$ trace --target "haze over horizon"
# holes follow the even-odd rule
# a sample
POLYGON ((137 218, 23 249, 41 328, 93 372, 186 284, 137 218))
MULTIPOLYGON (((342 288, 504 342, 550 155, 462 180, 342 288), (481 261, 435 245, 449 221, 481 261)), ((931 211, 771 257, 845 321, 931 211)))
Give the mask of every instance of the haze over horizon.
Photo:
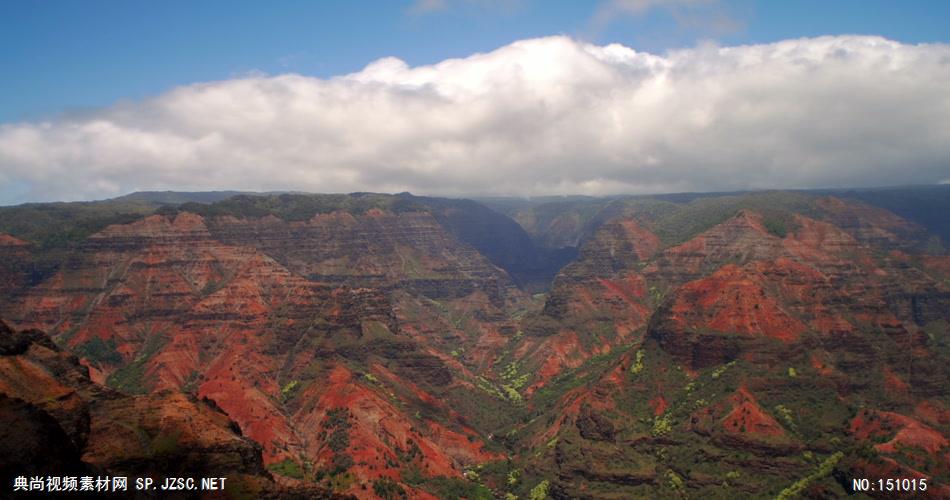
MULTIPOLYGON (((913 40, 865 14, 862 35, 846 35, 854 20, 826 27, 824 37, 790 21, 785 27, 744 12, 743 2, 639 1, 593 2, 580 22, 576 12, 540 12, 532 2, 419 2, 403 5, 397 13, 415 37, 433 33, 433 23, 476 23, 544 13, 556 21, 527 25, 518 31, 471 36, 436 53, 396 42, 379 17, 367 17, 382 35, 370 36, 380 50, 355 54, 320 71, 291 64, 260 70, 252 59, 244 71, 223 78, 194 70, 146 91, 110 82, 107 96, 77 112, 64 100, 58 113, 31 114, 11 104, 0 110, 0 206, 24 202, 103 199, 143 190, 209 191, 216 190, 340 192, 365 191, 453 196, 609 195, 768 189, 841 188, 950 183, 950 86, 950 46, 942 36, 913 40), (646 42, 640 34, 652 31, 668 37, 668 45, 646 42)), ((907 24, 940 7, 922 2, 908 8, 907 24)), ((25 51, 14 49, 10 68, 28 59, 25 51)), ((342 49, 353 34, 323 41, 342 49)), ((142 63, 128 63, 128 75, 143 73, 142 63)), ((76 99, 89 98, 89 89, 78 86, 76 99)), ((27 88, 15 79, 7 93, 27 88)), ((90 59, 85 71, 94 70, 99 59, 90 59)), ((63 68, 58 78, 70 78, 70 68, 63 68)), ((64 98, 50 92, 49 103, 64 98)))

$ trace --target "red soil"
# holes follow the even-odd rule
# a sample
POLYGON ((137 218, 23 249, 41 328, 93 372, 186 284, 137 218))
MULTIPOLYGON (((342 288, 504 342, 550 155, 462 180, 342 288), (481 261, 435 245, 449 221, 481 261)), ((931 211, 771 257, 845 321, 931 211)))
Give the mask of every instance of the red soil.
POLYGON ((29 243, 25 241, 4 233, 0 233, 0 246, 29 246, 29 243))
POLYGON ((900 447, 913 447, 921 449, 941 460, 945 460, 949 457, 940 457, 941 453, 950 443, 941 433, 923 424, 914 418, 896 413, 876 410, 862 410, 852 420, 850 424, 850 431, 857 439, 866 440, 891 437, 889 441, 875 445, 876 450, 886 453, 898 453, 900 447))
POLYGON ((778 422, 761 408, 755 398, 746 388, 742 387, 730 397, 729 401, 732 405, 732 411, 722 420, 722 426, 727 432, 749 434, 761 436, 784 436, 784 430, 778 422))
POLYGON ((639 260, 644 261, 652 257, 661 247, 661 241, 655 234, 642 226, 634 219, 627 218, 618 222, 624 231, 627 240, 634 243, 634 250, 639 260))
POLYGON ((663 414, 670 405, 662 395, 658 395, 649 401, 651 408, 653 408, 653 412, 654 416, 658 416, 663 414))
POLYGON ((685 284, 678 292, 672 310, 672 320, 685 328, 707 328, 719 331, 743 333, 749 335, 761 335, 789 342, 794 340, 807 329, 805 325, 784 311, 779 302, 764 288, 762 276, 748 272, 734 265, 726 265, 709 277, 685 284))

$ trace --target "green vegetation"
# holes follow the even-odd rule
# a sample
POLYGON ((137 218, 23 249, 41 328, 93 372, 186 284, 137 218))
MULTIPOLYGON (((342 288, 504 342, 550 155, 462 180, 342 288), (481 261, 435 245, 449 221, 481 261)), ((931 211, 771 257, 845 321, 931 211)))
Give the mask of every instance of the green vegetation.
POLYGON ((180 444, 181 430, 174 430, 167 433, 161 432, 152 439, 150 446, 152 456, 174 455, 180 450, 180 444))
MULTIPOLYGON (((949 188, 945 185, 893 188, 883 188, 860 190, 851 190, 828 193, 837 196, 859 200, 891 211, 900 216, 906 218, 924 226, 932 234, 941 238, 945 244, 950 241, 950 219, 946 215, 950 210, 950 198, 947 194, 949 188)), ((943 253, 931 251, 935 249, 927 248, 928 253, 943 253)))
MULTIPOLYGON (((448 389, 440 396, 460 414, 465 415, 470 424, 484 433, 492 433, 498 436, 504 435, 511 427, 522 419, 524 412, 522 408, 513 404, 503 397, 498 397, 498 394, 486 392, 485 388, 475 391, 465 387, 457 386, 448 389)), ((503 445, 498 439, 485 442, 488 447, 497 451, 504 451, 503 445)), ((430 416, 436 419, 443 418, 434 413, 430 416)))
POLYGON ((794 229, 791 214, 798 213, 808 216, 817 217, 819 212, 813 204, 814 196, 806 193, 788 192, 762 192, 732 196, 710 195, 697 198, 660 217, 654 224, 655 232, 665 244, 670 245, 685 242, 703 231, 732 217, 740 210, 745 209, 753 210, 763 216, 763 225, 774 235, 784 237, 789 231, 794 229))
MULTIPOLYGON (((513 456, 530 442, 536 455, 491 471, 475 468, 464 471, 466 479, 426 477, 419 444, 409 441, 405 450, 398 448, 390 467, 401 468, 404 482, 449 498, 542 498, 568 487, 566 479, 579 464, 596 469, 584 486, 594 496, 600 493, 617 498, 684 493, 688 479, 691 493, 707 493, 721 485, 774 492, 798 479, 779 494, 780 499, 800 495, 816 482, 834 487, 833 481, 822 481, 842 458, 842 452, 822 458, 807 450, 799 454, 799 443, 825 454, 837 449, 855 450, 845 425, 859 406, 877 407, 884 398, 880 373, 865 375, 860 362, 832 352, 836 369, 854 380, 861 391, 842 405, 833 383, 818 379, 806 356, 792 352, 779 363, 765 364, 757 356, 695 371, 683 369, 669 353, 658 347, 656 337, 639 330, 636 344, 618 347, 550 380, 526 406, 522 393, 538 366, 513 359, 523 333, 511 325, 502 334, 512 336, 503 354, 494 359, 493 372, 476 371, 472 380, 478 391, 465 384, 439 385, 428 380, 429 367, 445 368, 441 362, 389 355, 416 354, 415 345, 377 321, 364 321, 360 328, 337 329, 317 318, 322 338, 317 342, 304 336, 300 348, 315 348, 341 359, 402 411, 415 416, 410 425, 425 426, 427 421, 470 426, 485 435, 494 434, 486 447, 513 456), (746 387, 790 432, 795 447, 789 447, 785 436, 741 436, 760 443, 721 445, 721 420, 737 387, 746 387), (608 404, 596 411, 611 428, 599 435, 571 420, 558 422, 558 412, 577 401, 563 396, 573 389, 586 390, 608 404), (393 371, 413 380, 464 418, 423 402, 408 389, 387 379, 384 385, 366 369, 381 360, 393 371), (603 378, 618 366, 619 357, 633 354, 627 378, 603 378), (649 484, 632 485, 611 479, 643 470, 649 484), (554 425, 561 427, 547 443, 537 438, 554 425), (542 477, 558 477, 557 489, 542 477)), ((809 197, 785 193, 764 193, 732 197, 699 197, 687 203, 675 204, 658 200, 614 200, 578 217, 579 230, 602 216, 606 205, 615 213, 640 209, 644 225, 654 228, 667 244, 680 241, 748 207, 762 214, 767 231, 781 237, 797 230, 787 208, 802 212, 813 211, 809 197)), ((274 215, 286 220, 299 220, 336 209, 360 214, 374 207, 397 211, 420 208, 398 197, 378 195, 336 196, 279 195, 246 197, 191 208, 207 215, 274 215)), ((344 407, 328 411, 319 437, 333 453, 327 468, 316 473, 340 492, 353 482, 354 458, 346 453, 350 447, 351 416, 344 407)), ((144 367, 165 342, 163 335, 151 335, 134 360, 111 375, 109 385, 130 392, 144 392, 144 367)), ((435 319, 471 335, 462 342, 471 349, 480 311, 462 311, 433 300, 417 320, 435 319)), ((587 348, 599 336, 613 336, 613 322, 599 310, 571 324, 587 348)), ((114 341, 95 338, 79 346, 76 352, 96 362, 120 366, 123 360, 114 341)), ((320 376, 299 371, 296 366, 277 377, 282 400, 292 399, 320 376)), ((298 478, 311 476, 313 465, 288 459, 267 467, 277 474, 298 478)), ((407 494, 397 481, 382 478, 364 486, 382 498, 405 498, 407 494)), ((171 434, 142 439, 157 454, 176 453, 179 436, 171 434)), ((946 349, 947 322, 940 320, 923 327, 933 345, 946 349)), ((888 364, 900 371, 902 358, 874 345, 888 364)), ((654 306, 665 299, 661 285, 648 288, 654 306)), ((422 267, 407 253, 405 268, 413 273, 422 267)), ((528 333, 536 310, 522 309, 528 333)), ((483 369, 472 356, 465 363, 468 369, 483 369)), ((458 346, 450 355, 464 359, 465 347, 458 346)), ((444 369, 458 379, 457 362, 444 369)), ((188 207, 159 209, 169 215, 188 207)), ((553 326, 564 326, 552 315, 553 326)), ((899 450, 905 456, 916 451, 899 450)), ((918 460, 934 460, 922 454, 918 460)))
POLYGON ((643 370, 644 366, 643 360, 645 355, 645 350, 639 349, 635 355, 635 359, 634 363, 630 366, 630 372, 635 375, 637 375, 643 370))
POLYGON ((76 354, 97 364, 118 365, 123 361, 122 355, 116 351, 116 342, 112 339, 104 340, 98 337, 95 337, 90 340, 78 346, 75 350, 76 354))
POLYGON ((326 419, 323 424, 323 428, 329 433, 329 437, 327 441, 328 446, 334 451, 337 456, 347 449, 350 443, 348 431, 351 425, 349 421, 348 411, 344 408, 335 408, 328 411, 326 419))
POLYGON ((389 500, 404 498, 408 498, 408 496, 404 489, 396 482, 388 478, 381 478, 373 481, 373 492, 378 496, 384 499, 389 500))
POLYGON ((323 425, 326 428, 331 428, 342 427, 349 428, 349 415, 348 410, 344 407, 337 407, 329 410, 326 415, 326 419, 323 425))
POLYGON ((152 213, 158 208, 157 204, 144 202, 101 201, 97 202, 52 203, 32 203, 8 207, 0 207, 0 233, 6 233, 36 244, 40 250, 45 250, 67 247, 113 224, 127 224, 152 213))
POLYGON ((361 329, 364 335, 370 338, 384 338, 392 335, 387 325, 383 322, 372 320, 366 320, 361 322, 361 329))
POLYGON ((327 442, 329 447, 335 452, 339 453, 344 451, 348 448, 350 443, 347 429, 343 428, 336 428, 331 433, 327 442))
POLYGON ((463 477, 471 481, 480 482, 481 478, 477 470, 472 469, 468 469, 463 472, 463 477))
POLYGON ((502 385, 501 388, 507 400, 517 405, 521 405, 524 403, 523 398, 519 392, 514 388, 510 386, 506 385, 502 385))
POLYGON ((519 374, 520 364, 518 361, 511 361, 501 373, 501 377, 504 383, 500 384, 500 392, 505 399, 519 406, 524 404, 523 398, 519 391, 529 380, 530 374, 519 374))
POLYGON ((506 381, 510 387, 517 390, 523 387, 529 379, 530 375, 529 373, 519 374, 520 368, 520 361, 511 361, 506 367, 501 374, 502 379, 506 381))
POLYGON ((655 417, 654 420, 652 431, 653 436, 657 437, 669 434, 672 430, 672 418, 670 412, 667 412, 662 415, 655 417))
POLYGON ((732 361, 728 363, 720 366, 716 368, 711 372, 711 376, 713 379, 717 379, 724 374, 726 370, 735 365, 736 361, 732 361))
POLYGON ((337 483, 349 481, 347 472, 354 464, 352 457, 345 453, 350 444, 348 431, 351 426, 349 411, 343 407, 329 409, 322 425, 321 437, 327 436, 327 445, 333 452, 329 470, 317 472, 319 477, 328 476, 331 483, 336 484, 335 489, 346 488, 337 483))
POLYGON ((268 470, 276 474, 296 479, 303 479, 304 473, 299 464, 290 458, 287 458, 280 462, 273 463, 267 466, 268 470))
POLYGON ((671 469, 667 469, 666 473, 667 483, 670 489, 677 491, 679 491, 683 489, 685 485, 683 479, 671 469))
POLYGON ((224 280, 220 281, 220 282, 213 279, 209 279, 209 280, 202 288, 199 294, 203 297, 206 297, 210 295, 219 290, 226 284, 224 280))
POLYGON ((795 431, 796 427, 792 413, 792 411, 785 406, 781 404, 774 406, 776 412, 788 428, 789 428, 795 431))
POLYGON ((345 453, 340 452, 334 455, 331 461, 332 468, 330 472, 331 476, 338 476, 343 474, 355 464, 352 457, 345 453))
POLYGON ((284 401, 291 399, 300 385, 300 380, 292 380, 281 388, 281 396, 284 401))
POLYGON ((475 379, 475 383, 476 387, 488 394, 493 396, 499 399, 505 399, 505 395, 489 380, 481 376, 477 376, 475 379))
POLYGON ((664 292, 659 289, 655 285, 651 285, 648 291, 650 295, 653 304, 658 305, 662 303, 665 297, 664 292))
POLYGON ((549 248, 559 248, 574 245, 578 239, 582 237, 586 229, 591 226, 592 221, 609 201, 603 198, 573 197, 562 199, 552 197, 549 202, 543 202, 532 207, 502 207, 497 204, 489 202, 492 207, 506 213, 518 222, 531 236, 541 246, 549 248))
POLYGON ((512 469, 508 474, 506 480, 507 485, 510 487, 516 486, 520 482, 521 471, 518 469, 512 469))
POLYGON ((418 458, 422 457, 422 450, 414 440, 409 439, 407 445, 408 449, 404 450, 397 445, 396 450, 397 456, 401 462, 412 463, 418 458))
POLYGON ((510 402, 519 406, 523 404, 523 398, 516 388, 512 385, 504 384, 497 386, 489 380, 481 376, 477 376, 474 381, 476 386, 484 392, 498 399, 510 402))
MULTIPOLYGON (((326 477, 325 486, 334 491, 340 493, 345 492, 356 480, 355 476, 349 472, 335 472, 331 471, 330 475, 326 477)), ((334 471, 339 471, 338 467, 334 471)))
POLYGON ((483 485, 466 480, 440 476, 439 477, 427 478, 422 481, 419 486, 433 493, 441 498, 452 499, 485 500, 493 500, 494 496, 491 490, 483 485))
POLYGON ((554 404, 559 396, 572 389, 589 384, 596 380, 612 367, 615 362, 629 349, 630 345, 616 347, 608 353, 594 356, 589 359, 578 368, 561 373, 534 394, 533 401, 539 413, 554 404))
POLYGON ((791 222, 789 217, 784 217, 771 214, 763 218, 763 225, 769 233, 775 236, 783 238, 788 234, 790 222, 791 222))
POLYGON ((357 215, 361 215, 372 209, 379 209, 397 213, 420 211, 428 211, 427 206, 408 197, 369 193, 355 193, 351 194, 284 194, 262 195, 239 195, 211 204, 185 203, 175 207, 170 206, 161 208, 160 213, 174 214, 180 211, 186 211, 205 216, 219 216, 228 215, 238 217, 256 217, 275 216, 286 221, 295 221, 308 220, 316 215, 342 211, 357 215))
POLYGON ((809 484, 830 474, 839 461, 844 457, 844 453, 839 451, 831 455, 823 461, 815 471, 807 476, 797 481, 790 486, 782 490, 776 498, 776 500, 785 500, 799 497, 809 484))
POLYGON ((548 480, 544 480, 538 484, 530 490, 529 497, 530 500, 545 500, 548 496, 548 492, 550 484, 548 480))
POLYGON ((159 334, 152 334, 147 340, 145 345, 136 357, 132 362, 114 372, 107 380, 107 385, 124 392, 131 394, 141 394, 147 392, 147 388, 144 383, 145 367, 146 363, 167 343, 167 338, 159 334))
MULTIPOLYGON (((941 320, 931 321, 924 325, 923 330, 933 344, 936 351, 944 355, 950 354, 950 335, 945 334, 950 331, 950 322, 940 319, 941 320)), ((950 279, 946 282, 950 285, 950 279)))

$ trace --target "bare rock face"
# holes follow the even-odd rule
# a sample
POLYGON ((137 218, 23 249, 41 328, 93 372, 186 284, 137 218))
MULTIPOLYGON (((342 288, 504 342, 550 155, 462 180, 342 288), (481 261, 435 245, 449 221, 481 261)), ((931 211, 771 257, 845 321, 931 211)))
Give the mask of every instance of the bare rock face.
POLYGON ((524 325, 527 341, 518 349, 518 354, 526 357, 538 368, 539 378, 527 389, 532 393, 563 371, 578 366, 593 356, 610 352, 614 347, 642 340, 642 330, 648 322, 653 300, 646 279, 639 272, 643 264, 656 254, 661 244, 657 236, 635 219, 618 219, 606 223, 598 229, 591 241, 581 249, 578 259, 564 268, 558 275, 546 300, 541 314, 524 325))
MULTIPOLYGON (((756 214, 742 213, 731 220, 664 254, 658 262, 672 262, 672 256, 681 256, 681 248, 700 248, 696 240, 706 241, 710 234, 731 234, 731 241, 759 241, 768 251, 755 248, 739 251, 736 244, 728 245, 734 249, 724 252, 721 244, 713 248, 712 255, 694 253, 682 264, 689 268, 690 262, 723 262, 722 267, 707 276, 687 282, 676 290, 651 320, 651 333, 662 345, 693 369, 729 362, 742 354, 755 356, 753 345, 764 347, 763 343, 751 338, 770 338, 786 344, 798 342, 807 331, 827 336, 844 335, 870 330, 910 342, 922 342, 913 332, 926 323, 943 319, 946 313, 933 306, 945 301, 945 291, 931 276, 892 257, 875 258, 872 250, 833 225, 796 215, 797 230, 782 239, 761 233, 755 225, 756 214), (738 226, 759 234, 755 237, 743 236, 732 231, 738 226)), ((651 273, 661 272, 662 267, 651 264, 651 273)), ((781 351, 776 343, 775 356, 781 351)))
POLYGON ((779 255, 782 250, 781 239, 770 233, 764 225, 762 215, 748 210, 741 210, 734 216, 680 245, 666 249, 642 271, 654 280, 674 286, 699 278, 712 272, 727 263, 742 263, 757 260, 771 259, 779 255))
MULTIPOLYGON (((714 496, 724 491, 777 496, 800 480, 817 475, 804 494, 819 497, 843 493, 834 475, 872 471, 933 477, 942 485, 947 473, 946 338, 950 307, 946 256, 920 254, 926 235, 899 217, 854 202, 814 197, 805 208, 729 209, 680 231, 665 219, 678 205, 625 205, 589 235, 576 260, 561 270, 548 294, 528 295, 493 261, 524 258, 521 252, 494 245, 492 259, 475 249, 487 226, 454 203, 323 210, 300 217, 215 208, 167 211, 126 224, 111 225, 69 248, 54 273, 34 285, 16 282, 3 311, 21 331, 0 328, 0 415, 12 422, 9 453, 37 466, 128 472, 230 471, 255 497, 334 494, 480 497, 486 490, 527 496, 536 487, 555 498, 714 496), (69 443, 57 454, 43 455, 38 447, 60 438, 69 443)), ((0 255, 31 256, 32 247, 0 237, 0 255)), ((364 198, 342 196, 346 206, 364 198)))
MULTIPOLYGON (((213 415, 182 400, 181 392, 211 402, 230 417, 244 436, 262 446, 263 464, 277 472, 286 487, 337 476, 351 478, 338 490, 357 494, 359 486, 385 477, 399 482, 402 471, 412 468, 424 476, 461 477, 463 469, 498 457, 482 449, 484 436, 469 428, 450 428, 439 422, 464 419, 427 391, 458 391, 456 377, 446 364, 459 362, 443 351, 422 345, 436 334, 423 318, 432 311, 443 322, 449 310, 472 317, 466 325, 448 325, 445 331, 514 329, 506 311, 523 299, 506 274, 468 246, 458 243, 429 213, 391 213, 373 209, 358 217, 342 211, 318 215, 307 221, 287 222, 274 218, 240 219, 222 216, 211 221, 189 212, 150 216, 133 223, 110 226, 86 240, 57 274, 32 289, 11 309, 16 325, 45 329, 79 356, 99 381, 138 397, 102 405, 102 411, 132 418, 178 407, 191 427, 167 436, 158 423, 147 419, 134 423, 163 445, 197 437, 202 427, 214 429, 213 415), (310 432, 328 412, 341 407, 353 415, 350 445, 327 454, 329 433, 310 432), (384 442, 372 435, 380 430, 380 419, 394 440, 384 442), (399 457, 415 449, 419 460, 407 462, 399 457), (346 384, 325 386, 327 379, 346 378, 346 384), (425 418, 408 408, 433 408, 425 418), (354 393, 354 398, 340 400, 334 391, 354 393)), ((93 424, 95 442, 86 459, 90 463, 112 460, 132 469, 141 465, 138 451, 127 457, 103 435, 129 433, 93 424)), ((234 468, 253 458, 208 432, 206 446, 234 468)), ((501 345, 472 346, 471 364, 490 364, 501 345)), ((202 452, 192 457, 174 457, 178 467, 192 464, 202 452)))
POLYGON ((275 490, 276 486, 263 466, 260 446, 240 434, 231 420, 217 408, 179 393, 162 393, 144 396, 127 396, 94 383, 76 357, 61 351, 43 333, 36 331, 15 332, 0 321, 0 416, 4 435, 3 472, 15 475, 42 474, 77 475, 100 474, 131 475, 139 474, 228 476, 239 487, 265 492, 275 490))
POLYGON ((845 231, 862 243, 870 246, 908 250, 919 248, 926 239, 926 233, 923 228, 886 210, 856 201, 847 201, 833 197, 825 197, 817 201, 817 205, 823 210, 828 221, 845 231))
POLYGON ((4 233, 0 233, 0 287, 4 292, 0 297, 0 306, 12 298, 7 295, 17 295, 24 290, 30 278, 31 245, 27 242, 4 233))
MULTIPOLYGON (((844 491, 833 475, 882 473, 931 478, 935 498, 943 492, 948 462, 946 403, 946 328, 950 303, 941 257, 916 254, 920 229, 893 215, 853 202, 821 198, 811 214, 785 214, 781 233, 756 211, 746 209, 681 244, 664 248, 642 231, 621 246, 618 220, 604 225, 580 252, 581 258, 561 273, 543 312, 559 320, 540 341, 527 338, 524 344, 551 345, 559 341, 563 353, 579 352, 599 335, 592 317, 611 318, 613 335, 620 335, 619 318, 644 318, 646 334, 610 363, 574 362, 578 354, 557 356, 557 349, 538 350, 555 369, 539 372, 548 379, 567 372, 584 381, 581 388, 565 392, 550 408, 545 425, 528 424, 529 447, 538 457, 535 463, 558 477, 549 488, 566 497, 605 497, 621 491, 630 496, 647 496, 684 487, 693 493, 728 490, 777 495, 820 465, 829 471, 807 489, 813 495, 844 491), (596 284, 620 278, 639 285, 618 296, 636 297, 642 309, 604 307, 624 303, 605 301, 596 284), (624 464, 627 471, 647 469, 660 473, 635 481, 621 474, 591 473, 607 448, 610 462, 624 464), (566 335, 562 325, 586 325, 566 335), (638 242, 651 250, 641 255, 638 242)), ((628 218, 627 222, 649 230, 650 223, 628 218)), ((548 382, 534 382, 540 395, 548 382)))
POLYGON ((645 306, 648 300, 643 279, 638 274, 638 263, 645 262, 655 254, 660 244, 658 238, 635 220, 625 219, 609 222, 600 228, 591 242, 583 247, 577 260, 568 266, 558 275, 544 309, 545 315, 561 320, 571 315, 577 315, 596 310, 607 317, 627 318, 639 311, 641 316, 647 312, 645 306))
POLYGON ((210 224, 215 238, 227 244, 252 247, 274 258, 294 273, 317 281, 367 287, 402 287, 433 299, 465 297, 477 289, 484 292, 497 304, 503 303, 514 287, 509 277, 472 248, 460 243, 440 225, 434 216, 426 212, 389 213, 378 209, 372 209, 360 216, 341 211, 316 215, 308 221, 285 222, 274 217, 255 219, 239 219, 232 217, 217 217, 210 224))
POLYGON ((84 461, 100 467, 142 474, 159 466, 169 473, 182 474, 199 472, 210 476, 221 470, 265 476, 260 446, 239 434, 236 425, 217 408, 177 392, 160 392, 149 395, 100 400, 91 409, 91 428, 87 446, 83 455, 84 461))
POLYGON ((0 477, 8 484, 12 484, 14 477, 48 474, 52 471, 67 475, 85 475, 92 469, 81 461, 80 454, 70 438, 55 419, 42 409, 35 405, 18 398, 11 398, 4 393, 0 393, 0 439, 0 477))
POLYGON ((605 441, 612 442, 615 438, 616 431, 612 422, 601 414, 592 409, 590 405, 583 405, 577 418, 575 423, 581 436, 586 439, 590 440, 605 441))

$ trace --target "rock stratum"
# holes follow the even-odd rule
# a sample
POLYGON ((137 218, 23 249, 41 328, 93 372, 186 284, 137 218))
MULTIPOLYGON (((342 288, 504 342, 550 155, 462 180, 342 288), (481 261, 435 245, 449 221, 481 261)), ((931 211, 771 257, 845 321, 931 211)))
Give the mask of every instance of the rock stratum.
POLYGON ((564 200, 510 215, 526 227, 473 201, 365 194, 345 195, 238 195, 209 203, 144 201, 0 210, 0 303, 5 324, 0 330, 0 410, 8 434, 5 473, 45 469, 164 475, 229 475, 238 491, 255 496, 354 496, 360 498, 611 498, 722 495, 830 497, 849 493, 853 478, 927 478, 929 496, 947 495, 950 467, 947 334, 950 327, 950 263, 940 240, 925 227, 862 201, 805 193, 761 193, 683 199, 637 198, 564 200), (46 218, 63 213, 57 230, 46 218), (49 443, 69 443, 52 453, 49 443))

